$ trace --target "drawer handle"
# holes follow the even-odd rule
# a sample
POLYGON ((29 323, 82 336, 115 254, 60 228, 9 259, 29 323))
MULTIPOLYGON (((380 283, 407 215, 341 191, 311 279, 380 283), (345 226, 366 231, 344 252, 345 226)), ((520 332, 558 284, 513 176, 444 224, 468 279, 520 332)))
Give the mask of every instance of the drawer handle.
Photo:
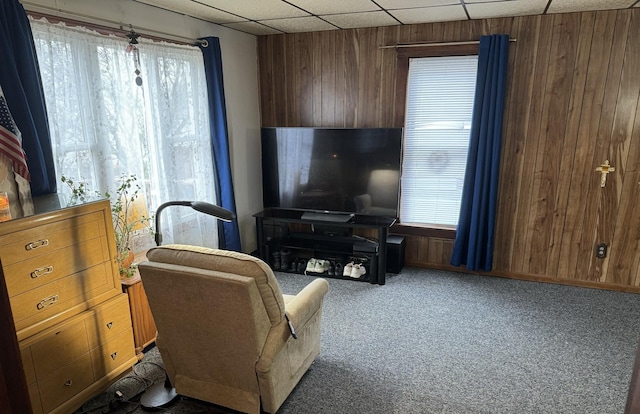
POLYGON ((48 246, 49 244, 49 240, 47 239, 43 239, 35 241, 29 243, 24 247, 27 251, 36 249, 40 247, 48 246))
POLYGON ((113 361, 114 360, 115 360, 117 356, 117 352, 115 352, 110 355, 113 361))
POLYGON ((55 295, 51 296, 44 299, 40 301, 37 305, 37 309, 40 310, 48 306, 53 304, 59 300, 59 295, 55 295))
POLYGON ((67 387, 72 385, 73 381, 72 383, 72 380, 67 380, 64 384, 64 386, 68 386, 67 387))
POLYGON ((47 266, 39 268, 38 268, 34 270, 31 274, 31 278, 35 279, 41 276, 49 274, 53 272, 53 266, 47 266))
POLYGON ((109 329, 111 329, 113 325, 113 322, 110 322, 106 324, 106 327, 109 329))

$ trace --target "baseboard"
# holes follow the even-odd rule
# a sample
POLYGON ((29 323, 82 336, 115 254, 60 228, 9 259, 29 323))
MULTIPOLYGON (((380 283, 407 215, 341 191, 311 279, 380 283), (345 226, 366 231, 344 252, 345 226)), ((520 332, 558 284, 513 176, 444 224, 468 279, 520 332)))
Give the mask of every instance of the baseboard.
POLYGON ((515 274, 497 271, 487 272, 476 272, 468 270, 463 267, 456 267, 445 265, 418 263, 406 263, 406 266, 411 266, 415 267, 458 272, 484 276, 493 277, 497 277, 527 281, 549 283, 588 288, 617 291, 631 293, 640 293, 640 286, 631 286, 589 281, 585 281, 573 279, 553 278, 544 276, 524 274, 515 274))

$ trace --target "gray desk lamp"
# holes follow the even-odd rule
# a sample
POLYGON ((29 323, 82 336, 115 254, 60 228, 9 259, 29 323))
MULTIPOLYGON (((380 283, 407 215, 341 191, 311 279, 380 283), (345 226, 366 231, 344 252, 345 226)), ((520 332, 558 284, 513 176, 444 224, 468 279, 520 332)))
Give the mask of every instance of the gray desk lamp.
MULTIPOLYGON (((167 207, 172 206, 188 206, 195 210, 209 215, 223 221, 229 222, 237 217, 234 213, 226 209, 209 203, 198 201, 171 201, 161 204, 157 209, 155 215, 155 239, 156 245, 160 246, 162 239, 160 221, 161 212, 167 207)), ((155 384, 148 388, 143 394, 140 399, 140 403, 143 408, 152 409, 157 409, 168 405, 176 399, 178 395, 175 389, 171 384, 167 375, 164 383, 155 384)))

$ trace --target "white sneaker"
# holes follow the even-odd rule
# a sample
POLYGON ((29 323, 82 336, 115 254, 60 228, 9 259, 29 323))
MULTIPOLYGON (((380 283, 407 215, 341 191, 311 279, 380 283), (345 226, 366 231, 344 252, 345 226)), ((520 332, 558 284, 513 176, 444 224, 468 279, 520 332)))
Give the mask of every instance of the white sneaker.
POLYGON ((329 260, 324 260, 322 261, 321 272, 323 273, 328 272, 329 269, 331 264, 329 260))
POLYGON ((324 273, 327 269, 328 271, 328 262, 324 260, 316 260, 313 272, 318 273, 324 273))
POLYGON ((352 269, 354 264, 353 263, 352 261, 344 266, 343 272, 343 276, 347 276, 350 277, 351 275, 352 269))
POLYGON ((356 264, 352 266, 350 277, 355 278, 359 278, 366 274, 366 270, 364 266, 360 264, 356 264))
POLYGON ((316 259, 311 257, 307 263, 307 264, 305 272, 305 276, 308 272, 314 272, 314 271, 316 264, 316 259))

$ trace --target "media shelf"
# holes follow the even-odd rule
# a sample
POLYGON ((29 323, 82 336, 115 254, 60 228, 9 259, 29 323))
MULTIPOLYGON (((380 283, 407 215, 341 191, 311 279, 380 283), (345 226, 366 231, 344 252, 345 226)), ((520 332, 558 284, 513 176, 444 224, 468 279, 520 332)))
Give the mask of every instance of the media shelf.
MULTIPOLYGON (((384 285, 386 280, 386 243, 389 227, 395 223, 395 218, 356 214, 347 221, 332 221, 326 217, 308 219, 309 215, 303 217, 305 211, 299 210, 270 208, 255 214, 258 250, 260 258, 273 267, 274 263, 273 253, 285 251, 289 254, 286 269, 274 269, 287 272, 292 270, 290 265, 292 260, 307 262, 310 258, 326 260, 343 266, 351 262, 359 263, 367 269, 364 275, 357 278, 329 272, 310 273, 317 276, 364 281, 374 284, 384 285), (377 230, 377 240, 370 240, 353 234, 353 230, 359 228, 377 230), (301 226, 310 231, 298 231, 301 226)), ((295 273, 302 273, 296 266, 295 273)))

